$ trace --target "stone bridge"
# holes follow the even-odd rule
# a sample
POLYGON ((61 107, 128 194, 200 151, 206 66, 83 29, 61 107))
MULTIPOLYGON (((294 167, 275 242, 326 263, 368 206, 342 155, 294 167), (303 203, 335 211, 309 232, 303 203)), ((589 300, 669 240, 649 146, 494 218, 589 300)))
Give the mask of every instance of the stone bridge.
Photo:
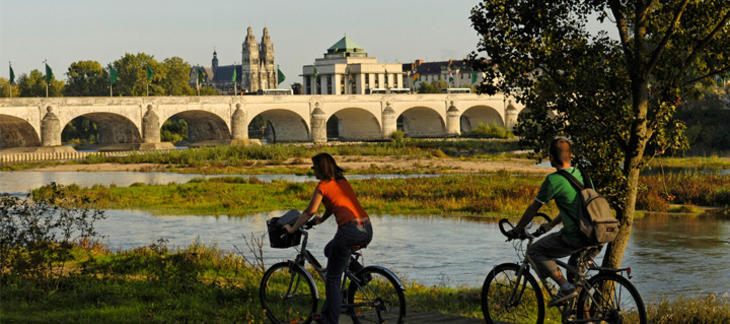
POLYGON ((99 125, 99 144, 159 144, 162 124, 172 117, 183 118, 188 124, 188 142, 221 141, 246 141, 249 137, 249 124, 258 115, 268 124, 270 138, 278 142, 326 142, 328 137, 343 140, 376 140, 388 138, 398 128, 411 137, 436 137, 455 136, 472 128, 480 123, 512 127, 523 107, 512 103, 502 95, 492 96, 472 94, 391 94, 387 95, 307 95, 239 96, 165 97, 67 97, 45 98, 0 98, 0 148, 61 145, 61 132, 73 119, 84 116, 99 125))

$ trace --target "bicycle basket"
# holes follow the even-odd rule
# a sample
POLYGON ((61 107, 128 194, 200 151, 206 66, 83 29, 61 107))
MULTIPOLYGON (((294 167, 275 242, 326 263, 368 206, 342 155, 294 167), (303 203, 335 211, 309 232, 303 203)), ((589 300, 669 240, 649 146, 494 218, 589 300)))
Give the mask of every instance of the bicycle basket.
POLYGON ((302 233, 299 231, 291 234, 286 231, 282 226, 278 224, 278 216, 268 220, 267 223, 268 234, 271 248, 287 248, 299 245, 301 241, 301 237, 302 233))

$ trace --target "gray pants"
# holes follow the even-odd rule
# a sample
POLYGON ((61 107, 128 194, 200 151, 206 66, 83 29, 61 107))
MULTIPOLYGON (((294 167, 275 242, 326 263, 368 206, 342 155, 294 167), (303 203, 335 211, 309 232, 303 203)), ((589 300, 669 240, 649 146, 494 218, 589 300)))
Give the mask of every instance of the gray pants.
MULTIPOLYGON (((565 257, 571 255, 568 265, 576 266, 577 259, 585 254, 583 250, 594 245, 586 245, 576 243, 563 239, 560 233, 552 233, 534 243, 528 248, 527 253, 536 264, 538 268, 537 271, 540 276, 544 278, 559 270, 558 266, 554 259, 565 257)), ((592 258, 598 254, 601 246, 598 246, 594 249, 585 250, 586 253, 590 253, 592 258)), ((568 280, 572 282, 573 277, 569 272, 568 280)), ((580 272, 585 269, 579 269, 580 272)))

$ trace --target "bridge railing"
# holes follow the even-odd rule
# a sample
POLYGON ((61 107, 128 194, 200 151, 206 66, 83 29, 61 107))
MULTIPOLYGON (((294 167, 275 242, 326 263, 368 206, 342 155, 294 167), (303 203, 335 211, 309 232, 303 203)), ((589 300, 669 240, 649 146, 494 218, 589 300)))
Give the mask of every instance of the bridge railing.
MULTIPOLYGON (((122 157, 134 154, 144 154, 144 152, 136 151, 113 151, 109 152, 29 152, 0 154, 0 165, 5 165, 29 162, 50 161, 74 161, 83 160, 90 156, 113 157, 122 157)), ((155 152, 168 151, 170 150, 160 150, 155 152)))

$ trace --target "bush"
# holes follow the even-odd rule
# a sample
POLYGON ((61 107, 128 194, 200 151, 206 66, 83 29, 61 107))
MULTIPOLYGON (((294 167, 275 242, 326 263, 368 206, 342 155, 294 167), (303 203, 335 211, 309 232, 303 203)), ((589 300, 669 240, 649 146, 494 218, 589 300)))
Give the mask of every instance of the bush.
POLYGON ((486 125, 480 122, 477 127, 462 135, 462 137, 471 138, 502 138, 500 139, 515 138, 514 134, 510 131, 503 127, 498 126, 494 125, 486 125))
MULTIPOLYGON (((102 210, 68 209, 50 205, 59 201, 42 201, 36 202, 8 196, 0 196, 0 272, 3 278, 7 275, 11 275, 41 279, 54 279, 62 276, 65 262, 73 258, 71 251, 79 241, 85 241, 95 236, 94 222, 104 217, 102 210)), ((62 191, 53 184, 57 195, 62 191)))

